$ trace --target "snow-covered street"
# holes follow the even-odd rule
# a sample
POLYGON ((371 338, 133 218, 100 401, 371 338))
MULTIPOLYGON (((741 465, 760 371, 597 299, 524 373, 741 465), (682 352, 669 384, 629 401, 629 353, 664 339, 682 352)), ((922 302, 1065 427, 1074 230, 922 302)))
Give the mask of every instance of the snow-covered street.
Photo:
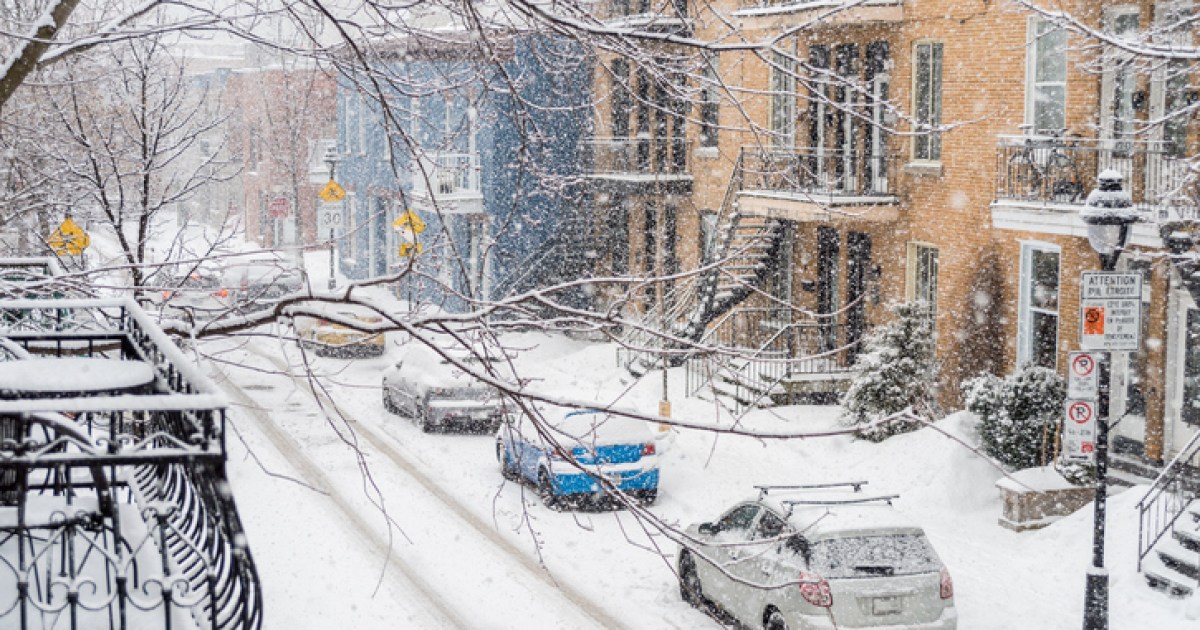
MULTIPOLYGON (((229 376, 233 421, 246 447, 233 443, 232 478, 265 587, 268 628, 374 628, 455 626, 468 628, 701 627, 717 624, 681 601, 672 567, 676 545, 627 511, 552 512, 541 505, 531 488, 501 480, 492 435, 424 434, 414 423, 383 411, 377 384, 389 357, 364 360, 311 359, 330 395, 318 405, 306 381, 275 374, 287 359, 301 376, 299 351, 268 336, 203 345, 205 353, 252 368, 212 367, 229 376)), ((670 526, 710 519, 733 502, 753 495, 752 484, 868 480, 874 490, 900 493, 897 508, 922 525, 954 577, 962 629, 1075 628, 1081 621, 1085 571, 1090 561, 1092 514, 1090 506, 1043 530, 1018 534, 999 526, 998 470, 936 430, 928 429, 875 444, 843 436, 808 440, 766 440, 675 429, 663 439, 663 490, 652 512, 670 526)), ((625 386, 611 347, 543 333, 506 335, 507 346, 522 349, 516 362, 540 392, 652 410, 659 396, 658 377, 625 386)), ((1111 574, 1111 628, 1193 629, 1188 600, 1173 600, 1149 589, 1136 570, 1136 504, 1142 489, 1134 488, 1111 497, 1107 563, 1111 574)), ((744 421, 754 428, 779 431, 816 430, 837 427, 837 407, 797 407, 752 412, 744 421)), ((683 396, 683 373, 675 370, 670 382, 675 417, 711 423, 717 411, 712 403, 683 396)), ((971 416, 957 414, 940 422, 937 429, 971 442, 971 416)))

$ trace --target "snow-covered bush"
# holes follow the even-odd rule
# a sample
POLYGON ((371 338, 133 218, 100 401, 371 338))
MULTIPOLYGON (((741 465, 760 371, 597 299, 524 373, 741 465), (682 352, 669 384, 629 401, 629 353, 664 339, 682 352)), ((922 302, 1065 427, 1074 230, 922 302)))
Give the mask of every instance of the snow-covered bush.
POLYGON ((857 435, 876 442, 896 434, 920 428, 921 423, 914 420, 894 420, 874 427, 872 423, 907 409, 917 416, 928 419, 935 413, 939 367, 935 358, 932 322, 927 306, 918 301, 893 305, 894 320, 874 329, 864 342, 865 346, 855 365, 856 374, 842 400, 844 418, 854 425, 862 426, 857 435))
POLYGON ((1063 379, 1053 370, 1042 367, 1026 366, 1007 378, 1002 378, 988 374, 966 381, 962 386, 967 409, 980 417, 979 431, 984 451, 1003 464, 1016 470, 1044 465, 1053 441, 1054 429, 1063 412, 1066 391, 1063 379))

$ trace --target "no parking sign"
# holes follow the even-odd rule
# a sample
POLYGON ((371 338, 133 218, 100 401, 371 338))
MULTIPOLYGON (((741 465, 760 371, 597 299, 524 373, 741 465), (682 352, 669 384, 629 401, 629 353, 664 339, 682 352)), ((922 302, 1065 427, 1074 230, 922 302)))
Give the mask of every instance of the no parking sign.
POLYGON ((1066 403, 1066 415, 1063 431, 1064 458, 1068 461, 1090 462, 1094 455, 1096 447, 1096 437, 1097 425, 1095 401, 1088 400, 1068 399, 1066 403))

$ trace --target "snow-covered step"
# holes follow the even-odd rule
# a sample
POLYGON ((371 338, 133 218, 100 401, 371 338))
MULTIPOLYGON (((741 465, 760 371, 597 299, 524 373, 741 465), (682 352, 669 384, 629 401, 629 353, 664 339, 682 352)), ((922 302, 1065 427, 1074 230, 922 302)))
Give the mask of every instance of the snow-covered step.
POLYGON ((1182 521, 1187 517, 1184 514, 1176 524, 1173 533, 1174 537, 1184 547, 1194 552, 1200 553, 1200 531, 1190 526, 1191 524, 1183 524, 1182 521))
POLYGON ((1154 551, 1165 565, 1175 570, 1181 574, 1191 579, 1194 585, 1200 578, 1200 554, 1187 548, 1174 537, 1163 537, 1155 546, 1154 551))
POLYGON ((1152 553, 1143 560, 1142 571, 1145 579, 1150 587, 1163 592, 1173 597, 1182 598, 1188 597, 1193 593, 1196 582, 1178 571, 1167 566, 1157 555, 1152 553))

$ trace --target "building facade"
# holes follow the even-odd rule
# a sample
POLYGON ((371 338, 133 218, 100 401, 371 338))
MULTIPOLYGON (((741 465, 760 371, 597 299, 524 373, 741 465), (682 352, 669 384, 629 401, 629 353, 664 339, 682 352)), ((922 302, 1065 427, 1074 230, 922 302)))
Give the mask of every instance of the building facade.
MULTIPOLYGON (((845 8, 800 0, 688 4, 613 3, 608 23, 671 30, 702 41, 746 44, 673 49, 683 77, 673 91, 638 78, 651 61, 615 55, 602 60, 595 74, 597 145, 628 143, 625 174, 619 185, 648 191, 645 201, 603 189, 599 195, 627 227, 625 251, 599 262, 613 272, 641 273, 698 270, 692 283, 681 282, 643 300, 643 316, 689 338, 734 343, 762 356, 821 357, 796 374, 741 374, 740 380, 787 387, 847 370, 868 328, 886 317, 884 306, 893 301, 923 300, 934 317, 945 403, 957 407, 959 383, 982 372, 1005 373, 1030 363, 1065 372, 1066 353, 1079 347, 1080 273, 1100 268, 1078 213, 1103 170, 1118 171, 1143 218, 1118 266, 1144 274, 1142 350, 1114 359, 1113 375, 1114 448, 1159 463, 1176 455, 1200 425, 1200 363, 1195 336, 1200 319, 1188 274, 1181 275, 1160 232, 1167 225, 1188 225, 1198 217, 1187 166, 1195 151, 1195 127, 1182 111, 1197 93, 1189 62, 1138 59, 1134 53, 1088 35, 1087 28, 1144 45, 1194 44, 1190 2, 1069 2, 1045 16, 1016 2, 877 0, 845 8)), ((598 181, 614 178, 599 151, 588 175, 598 181)))
POLYGON ((348 192, 343 214, 347 218, 339 239, 341 272, 352 279, 398 275, 398 295, 454 309, 465 308, 469 300, 499 297, 576 275, 582 250, 577 225, 581 222, 576 175, 580 146, 589 120, 590 62, 579 48, 556 37, 532 33, 508 33, 495 37, 500 63, 483 54, 479 41, 459 32, 432 38, 412 38, 375 47, 374 82, 359 74, 338 83, 338 180, 348 192))

